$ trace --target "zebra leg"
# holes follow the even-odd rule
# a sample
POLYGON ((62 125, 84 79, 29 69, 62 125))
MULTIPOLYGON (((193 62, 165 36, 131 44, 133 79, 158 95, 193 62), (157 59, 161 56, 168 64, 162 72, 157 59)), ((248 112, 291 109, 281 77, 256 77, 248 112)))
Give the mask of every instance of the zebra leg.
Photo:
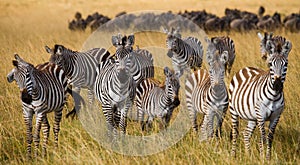
POLYGON ((57 111, 55 111, 53 131, 54 133, 54 138, 55 148, 58 149, 58 136, 60 129, 60 124, 62 116, 62 113, 63 107, 59 107, 61 108, 57 111))
POLYGON ((217 123, 215 136, 217 137, 221 137, 222 129, 222 124, 225 117, 225 114, 227 114, 220 111, 218 111, 216 115, 217 119, 217 123))
POLYGON ((212 138, 213 137, 214 127, 214 120, 215 112, 210 112, 212 113, 208 113, 208 117, 207 128, 207 138, 212 138))
POLYGON ((267 138, 267 150, 266 159, 269 160, 270 160, 271 156, 271 150, 273 138, 274 132, 275 134, 275 129, 277 125, 277 124, 279 121, 280 116, 279 116, 273 120, 270 121, 269 130, 269 132, 267 138))
POLYGON ((109 140, 113 140, 113 136, 112 136, 114 128, 113 114, 113 110, 109 104, 103 104, 102 106, 102 110, 106 120, 107 126, 108 131, 107 134, 109 140))
POLYGON ((258 118, 258 126, 260 130, 261 135, 260 144, 259 143, 260 150, 259 148, 260 152, 260 156, 263 158, 264 157, 264 153, 262 152, 264 152, 264 148, 263 144, 265 143, 265 134, 266 136, 265 127, 265 123, 264 119, 260 118, 258 118))
POLYGON ((238 132, 239 117, 238 116, 235 112, 231 106, 230 109, 231 114, 232 130, 231 134, 232 138, 232 143, 231 156, 235 157, 236 153, 236 147, 238 132))
POLYGON ((127 114, 128 108, 126 107, 121 110, 121 114, 119 126, 121 131, 121 134, 124 135, 126 134, 127 120, 127 114))
POLYGON ((146 122, 146 130, 149 131, 152 127, 153 119, 154 118, 149 116, 146 122))
POLYGON ((94 93, 93 89, 88 89, 88 96, 89 104, 89 108, 90 110, 93 106, 94 101, 95 97, 94 98, 94 93))
POLYGON ((246 128, 244 132, 244 136, 245 150, 247 153, 250 153, 250 139, 254 130, 255 130, 257 124, 256 121, 248 121, 247 127, 246 128))
POLYGON ((140 122, 141 130, 144 131, 145 127, 144 115, 144 111, 140 108, 138 108, 138 121, 140 122))
POLYGON ((203 121, 201 127, 201 131, 202 137, 200 137, 200 141, 203 141, 207 139, 208 135, 207 129, 209 122, 209 117, 206 113, 203 118, 203 121))
POLYGON ((192 125, 194 132, 198 132, 197 116, 197 111, 194 110, 190 110, 190 114, 189 114, 192 124, 192 125))
POLYGON ((34 154, 36 158, 38 155, 39 146, 40 140, 40 133, 42 122, 42 121, 45 116, 41 114, 36 114, 36 127, 33 139, 35 147, 35 152, 34 154))
POLYGON ((49 131, 50 127, 49 123, 47 119, 47 118, 46 114, 43 118, 42 124, 43 134, 44 142, 42 148, 42 153, 43 157, 45 157, 47 153, 47 148, 49 136, 49 131))
POLYGON ((33 140, 32 131, 32 122, 33 114, 29 112, 25 113, 25 110, 23 110, 24 114, 24 118, 26 127, 26 133, 27 137, 26 135, 27 149, 27 158, 29 159, 33 158, 31 156, 31 145, 33 140))

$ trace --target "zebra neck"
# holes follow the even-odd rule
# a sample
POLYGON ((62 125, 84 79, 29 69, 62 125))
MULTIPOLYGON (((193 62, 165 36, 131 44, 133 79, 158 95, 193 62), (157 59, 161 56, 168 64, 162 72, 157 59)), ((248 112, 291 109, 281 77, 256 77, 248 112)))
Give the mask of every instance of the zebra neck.
POLYGON ((162 99, 158 99, 162 101, 160 101, 161 107, 164 107, 165 108, 172 104, 172 98, 171 94, 172 95, 170 91, 166 85, 165 89, 166 88, 164 92, 162 93, 161 98, 162 99))
POLYGON ((77 63, 76 61, 78 60, 77 53, 69 50, 68 49, 64 56, 65 59, 64 60, 63 68, 67 77, 71 77, 75 72, 75 63, 77 63))

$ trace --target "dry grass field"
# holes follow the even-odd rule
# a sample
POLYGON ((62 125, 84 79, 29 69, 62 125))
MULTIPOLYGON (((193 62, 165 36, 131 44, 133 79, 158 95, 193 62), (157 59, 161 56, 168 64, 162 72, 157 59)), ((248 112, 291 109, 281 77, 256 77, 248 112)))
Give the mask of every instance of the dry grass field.
MULTIPOLYGON (((35 65, 47 61, 49 56, 44 49, 45 44, 51 46, 57 43, 62 44, 71 49, 80 50, 82 46, 91 33, 88 29, 86 32, 72 32, 67 29, 68 23, 73 17, 76 11, 80 11, 85 16, 96 11, 110 17, 122 11, 132 12, 146 10, 161 10, 166 11, 171 10, 175 12, 187 10, 204 10, 222 16, 226 7, 257 12, 259 6, 263 4, 268 14, 277 11, 284 16, 294 12, 299 12, 300 1, 288 0, 265 1, 255 0, 225 0, 220 2, 199 0, 183 1, 177 0, 173 1, 161 0, 150 1, 145 0, 139 1, 127 0, 123 1, 111 0, 104 1, 80 0, 75 1, 67 0, 58 0, 46 1, 30 0, 26 1, 20 0, 13 1, 7 0, 0 0, 0 61, 3 65, 0 70, 0 164, 26 164, 30 163, 43 164, 259 164, 263 163, 278 164, 300 164, 300 98, 299 75, 300 67, 299 63, 300 53, 300 34, 285 33, 284 31, 275 33, 284 36, 292 42, 293 46, 289 59, 288 72, 284 88, 286 105, 285 109, 277 126, 272 151, 272 158, 270 162, 260 160, 258 148, 259 134, 257 129, 251 139, 251 155, 245 155, 242 136, 239 136, 237 154, 236 159, 230 156, 231 143, 229 138, 230 128, 229 112, 224 122, 224 136, 218 140, 213 139, 206 142, 200 142, 190 130, 178 143, 159 153, 147 156, 127 156, 110 151, 103 147, 88 134, 79 120, 74 120, 63 118, 59 138, 59 149, 55 151, 53 141, 53 132, 50 133, 47 158, 39 158, 30 162, 26 161, 26 142, 25 127, 23 119, 19 92, 16 83, 9 84, 5 77, 12 68, 13 53, 17 53, 26 60, 35 65)), ((254 66, 267 69, 266 64, 260 59, 259 40, 255 32, 243 33, 229 33, 230 37, 235 41, 237 56, 230 77, 240 69, 246 66, 254 66)), ((141 132, 137 124, 128 122, 128 134, 141 132)), ((240 127, 240 135, 245 125, 243 121, 240 127)), ((51 127, 53 122, 53 116, 49 115, 51 127)), ((215 33, 208 36, 224 35, 219 33, 215 33)), ((168 57, 161 59, 168 61, 168 57)), ((165 38, 160 39, 163 43, 165 38)))

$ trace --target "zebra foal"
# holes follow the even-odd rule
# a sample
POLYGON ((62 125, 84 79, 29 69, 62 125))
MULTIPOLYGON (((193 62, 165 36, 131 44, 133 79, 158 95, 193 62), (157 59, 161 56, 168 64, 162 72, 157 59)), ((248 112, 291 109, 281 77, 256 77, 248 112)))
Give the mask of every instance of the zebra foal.
POLYGON ((171 28, 171 31, 164 29, 164 31, 167 35, 166 43, 168 50, 168 54, 167 54, 172 60, 173 67, 175 71, 175 72, 179 72, 179 74, 181 77, 184 71, 184 70, 188 70, 191 68, 195 70, 195 69, 200 68, 202 64, 203 54, 203 48, 201 42, 197 38, 193 37, 181 38, 181 34, 179 33, 179 29, 177 29, 171 28))
POLYGON ((138 111, 138 118, 141 124, 142 131, 146 128, 150 128, 152 123, 153 119, 157 117, 160 118, 165 129, 171 118, 173 111, 180 103, 178 96, 180 85, 179 79, 178 75, 175 74, 167 67, 164 68, 164 73, 166 77, 165 82, 163 86, 157 81, 152 78, 144 79, 139 85, 136 90, 136 103, 138 111), (144 117, 145 113, 148 119, 144 120, 144 117))
POLYGON ((224 81, 225 71, 225 66, 228 60, 228 52, 226 51, 220 52, 212 41, 206 38, 208 45, 206 56, 209 68, 208 71, 203 69, 195 71, 188 77, 185 84, 186 98, 187 105, 189 112, 189 116, 191 120, 194 132, 198 131, 197 117, 197 113, 201 113, 205 115, 201 127, 201 131, 204 136, 204 139, 213 137, 214 130, 213 125, 214 117, 218 118, 217 119, 216 135, 219 136, 221 133, 221 128, 224 116, 228 107, 228 94, 226 86, 224 81))
MULTIPOLYGON (((55 114, 54 125, 53 129, 54 133, 55 145, 56 149, 58 146, 58 135, 60 128, 60 124, 62 113, 63 107, 66 101, 66 92, 73 94, 74 99, 76 96, 80 101, 84 100, 77 94, 71 92, 71 90, 67 88, 67 79, 63 70, 58 66, 53 64, 47 63, 39 65, 36 67, 20 58, 19 55, 15 54, 15 60, 13 60, 13 64, 15 68, 7 75, 7 79, 9 83, 16 81, 21 92, 21 99, 22 103, 23 115, 25 122, 26 126, 27 144, 27 156, 31 159, 31 144, 34 140, 35 148, 35 158, 38 153, 39 144, 40 140, 40 130, 43 129, 44 142, 42 148, 42 153, 45 157, 48 142, 50 126, 47 117, 47 113, 54 112, 55 114), (32 125, 33 115, 36 115, 36 125, 35 132, 32 136, 32 125)), ((75 107, 79 107, 77 102, 75 102, 75 107)))
POLYGON ((267 135, 267 149, 266 158, 270 160, 271 154, 271 148, 276 126, 279 121, 280 116, 284 108, 284 100, 283 87, 287 71, 288 61, 288 55, 292 47, 291 42, 286 40, 282 47, 280 53, 277 48, 277 42, 272 39, 268 39, 266 42, 266 47, 270 49, 270 53, 268 58, 269 70, 265 71, 257 68, 249 67, 244 68, 235 74, 231 81, 229 89, 229 103, 232 125, 232 149, 231 154, 235 157, 236 149, 236 145, 238 130, 238 122, 239 118, 249 121, 244 133, 244 139, 246 152, 250 152, 250 138, 257 124, 261 135, 259 146, 260 150, 260 154, 263 158, 263 144, 266 139, 265 122, 270 121, 268 134, 267 135))

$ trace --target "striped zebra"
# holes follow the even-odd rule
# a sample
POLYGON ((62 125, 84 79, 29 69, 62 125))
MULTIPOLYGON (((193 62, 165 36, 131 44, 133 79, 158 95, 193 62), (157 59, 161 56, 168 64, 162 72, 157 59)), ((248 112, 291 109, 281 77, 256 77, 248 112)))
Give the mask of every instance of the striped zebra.
POLYGON ((98 69, 98 76, 96 77, 95 86, 94 90, 97 98, 101 103, 103 112, 107 122, 109 137, 113 132, 115 136, 118 126, 122 134, 126 134, 127 118, 127 113, 129 109, 132 105, 135 94, 135 83, 131 74, 130 69, 132 60, 131 57, 133 56, 123 56, 123 58, 120 58, 124 52, 130 52, 130 48, 124 47, 128 42, 122 42, 123 46, 122 48, 118 48, 117 50, 115 62, 110 65, 108 65, 100 71, 98 69), (123 49, 123 51, 119 51, 118 49, 123 49))
MULTIPOLYGON (((67 89, 67 79, 63 70, 58 66, 53 64, 47 63, 39 65, 36 67, 20 58, 19 55, 15 54, 15 60, 13 60, 13 64, 15 68, 7 75, 7 79, 9 83, 16 81, 21 92, 22 107, 23 111, 23 116, 25 121, 27 138, 26 140, 27 144, 27 156, 31 159, 31 144, 34 140, 35 148, 35 156, 37 156, 39 146, 40 138, 40 130, 43 129, 44 142, 42 148, 43 157, 45 156, 48 142, 50 125, 47 118, 47 114, 51 112, 55 112, 54 119, 54 125, 53 132, 54 130, 55 147, 58 148, 58 135, 60 128, 60 124, 62 113, 63 107, 66 101, 66 92, 70 93, 70 89, 67 89), (32 135, 32 125, 33 115, 36 115, 36 127, 34 135, 32 135)), ((79 102, 80 101, 84 100, 77 94, 72 92, 74 99, 75 97, 80 98, 79 102)), ((75 107, 79 107, 77 102, 75 102, 75 107)))
POLYGON ((192 37, 188 37, 184 39, 181 38, 181 34, 179 33, 179 29, 176 29, 172 28, 171 31, 165 30, 167 29, 164 30, 167 35, 166 43, 168 50, 168 54, 166 55, 172 59, 172 63, 175 71, 178 72, 181 77, 184 71, 185 70, 191 68, 195 70, 195 69, 200 68, 202 64, 203 54, 203 48, 201 42, 196 38, 192 37))
POLYGON ((185 92, 186 90, 186 100, 190 118, 192 123, 193 129, 196 133, 198 130, 197 117, 197 113, 203 113, 204 117, 203 122, 201 126, 201 131, 205 139, 213 137, 214 129, 213 125, 214 123, 214 117, 217 117, 216 136, 221 136, 221 128, 224 117, 228 107, 228 94, 226 86, 224 81, 225 73, 225 66, 228 60, 228 51, 219 52, 217 48, 213 42, 206 38, 208 45, 206 56, 209 68, 208 71, 203 69, 195 71, 187 78, 186 83, 185 92))
POLYGON ((271 48, 266 45, 267 40, 272 40, 275 45, 275 52, 276 50, 279 54, 282 51, 283 47, 283 46, 286 42, 286 39, 284 37, 280 36, 273 36, 273 33, 269 33, 265 32, 263 36, 261 33, 258 33, 258 37, 260 38, 260 45, 261 57, 263 60, 267 60, 269 57, 271 53, 271 48))
POLYGON ((226 36, 222 36, 220 37, 215 37, 211 38, 211 40, 215 45, 217 50, 221 53, 224 51, 227 51, 228 53, 228 61, 226 63, 225 68, 227 76, 229 76, 233 64, 235 59, 235 47, 234 42, 230 37, 226 36))
POLYGON ((173 111, 180 103, 178 96, 180 85, 179 79, 178 75, 175 74, 167 67, 164 68, 164 73, 166 77, 165 84, 162 86, 159 82, 152 78, 144 79, 139 85, 136 90, 136 103, 138 111, 138 118, 141 123, 142 130, 146 128, 150 128, 152 122, 155 117, 160 118, 162 122, 164 127, 166 127, 170 120, 172 115, 173 111), (148 116, 145 124, 144 117, 145 113, 148 116))
MULTIPOLYGON (((50 62, 58 65, 64 70, 66 75, 68 79, 68 84, 74 87, 74 92, 80 93, 81 88, 88 88, 88 98, 90 106, 94 103, 94 85, 97 74, 97 69, 98 67, 102 68, 102 66, 108 59, 113 58, 107 50, 102 48, 94 48, 90 50, 83 52, 74 51, 65 47, 62 45, 58 45, 56 44, 53 49, 52 49, 47 46, 45 46, 46 51, 51 54, 50 62)), ((66 115, 68 116, 73 114, 73 118, 76 112, 72 111, 66 115)))
POLYGON ((261 134, 260 145, 260 154, 263 158, 263 144, 266 139, 265 122, 270 121, 268 134, 267 135, 267 153, 266 158, 270 160, 271 154, 271 147, 276 126, 279 121, 280 116, 284 108, 284 100, 283 87, 287 71, 288 59, 288 55, 292 47, 291 42, 286 40, 282 47, 281 53, 276 50, 276 41, 271 39, 266 41, 266 47, 270 48, 270 54, 268 60, 269 66, 269 70, 267 71, 251 67, 247 67, 242 69, 232 78, 229 89, 229 103, 232 125, 232 156, 235 156, 236 150, 236 145, 238 130, 238 119, 240 118, 248 121, 244 134, 245 149, 248 153, 250 150, 250 138, 257 124, 261 134))
POLYGON ((122 36, 121 34, 117 34, 119 35, 112 36, 112 42, 113 44, 116 48, 116 58, 120 58, 119 59, 123 58, 127 56, 131 56, 132 61, 130 69, 130 71, 132 75, 136 85, 137 85, 144 79, 149 78, 153 78, 154 76, 154 70, 153 59, 152 54, 147 50, 138 48, 135 50, 133 49, 134 41, 135 43, 135 38, 133 34, 132 34, 127 37, 128 36, 122 36))

